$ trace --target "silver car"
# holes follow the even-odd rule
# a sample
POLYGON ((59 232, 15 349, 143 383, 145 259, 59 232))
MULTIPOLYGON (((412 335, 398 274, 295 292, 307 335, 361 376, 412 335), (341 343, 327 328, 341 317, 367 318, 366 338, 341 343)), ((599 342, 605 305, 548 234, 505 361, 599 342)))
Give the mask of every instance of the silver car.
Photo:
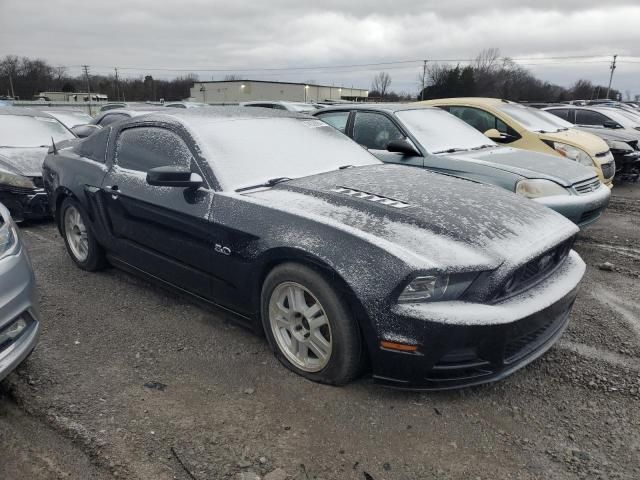
POLYGON ((30 261, 26 250, 22 244, 15 224, 12 220, 6 207, 0 204, 0 381, 4 378, 24 360, 34 349, 38 339, 40 327, 34 276, 30 261))

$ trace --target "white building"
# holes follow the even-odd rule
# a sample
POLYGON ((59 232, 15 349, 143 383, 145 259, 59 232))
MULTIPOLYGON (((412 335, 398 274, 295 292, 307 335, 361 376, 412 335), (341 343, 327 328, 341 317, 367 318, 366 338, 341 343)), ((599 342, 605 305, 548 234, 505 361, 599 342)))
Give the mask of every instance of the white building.
POLYGON ((368 90, 341 87, 299 83, 263 81, 257 80, 230 80, 228 81, 213 81, 195 82, 190 92, 190 97, 195 101, 206 103, 236 103, 248 101, 266 100, 275 101, 317 102, 333 100, 340 100, 363 101, 368 97, 368 90))

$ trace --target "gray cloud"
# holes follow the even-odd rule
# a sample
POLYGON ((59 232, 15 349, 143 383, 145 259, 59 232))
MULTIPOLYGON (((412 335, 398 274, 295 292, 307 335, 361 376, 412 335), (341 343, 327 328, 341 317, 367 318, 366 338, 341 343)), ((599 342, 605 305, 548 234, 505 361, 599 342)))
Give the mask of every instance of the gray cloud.
MULTIPOLYGON (((409 0, 354 2, 327 0, 320 2, 302 2, 298 0, 273 0, 269 2, 185 0, 179 3, 156 0, 111 0, 107 2, 88 2, 23 0, 19 2, 0 1, 0 55, 15 54, 43 58, 60 65, 91 64, 94 72, 103 72, 113 66, 138 68, 121 72, 125 75, 140 75, 143 67, 227 68, 232 71, 247 68, 355 64, 404 59, 470 58, 483 48, 499 47, 503 54, 515 57, 540 57, 574 55, 640 55, 639 5, 637 1, 609 1, 605 6, 601 0, 528 1, 496 0, 489 2, 450 0, 446 2, 409 0)), ((322 82, 367 87, 376 71, 386 68, 393 77, 393 89, 415 91, 418 66, 384 68, 248 73, 246 77, 322 82)), ((527 66, 546 79, 568 85, 582 76, 598 82, 607 82, 608 63, 571 63, 558 61, 558 65, 527 66)), ((640 94, 638 79, 640 63, 626 63, 622 60, 616 73, 614 87, 640 94)), ((223 77, 223 72, 198 72, 202 78, 223 77)), ((155 77, 174 76, 180 72, 153 71, 155 77)))

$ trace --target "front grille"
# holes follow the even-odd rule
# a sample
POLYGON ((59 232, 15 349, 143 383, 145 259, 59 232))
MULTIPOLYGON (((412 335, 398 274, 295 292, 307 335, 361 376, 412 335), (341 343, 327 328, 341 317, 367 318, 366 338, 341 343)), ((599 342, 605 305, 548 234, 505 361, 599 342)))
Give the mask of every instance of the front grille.
POLYGON ((601 164, 601 167, 603 175, 605 179, 609 179, 613 177, 615 174, 615 166, 614 162, 607 162, 609 163, 605 163, 601 164))
POLYGON ((509 364, 513 363, 521 359, 540 347, 544 344, 559 331, 568 320, 568 313, 571 307, 572 303, 567 309, 551 319, 529 331, 523 333, 519 332, 507 341, 504 350, 504 363, 509 364))
POLYGON ((36 187, 37 188, 44 188, 44 184, 43 179, 42 177, 32 177, 31 179, 34 184, 36 187))
POLYGON ((37 189, 20 187, 14 186, 4 185, 0 185, 0 192, 7 192, 12 193, 18 195, 28 195, 37 193, 37 189))
POLYGON ((585 222, 589 221, 595 218, 599 215, 600 211, 600 209, 593 209, 595 210, 590 210, 582 213, 578 223, 581 224, 585 222))
POLYGON ((579 194, 585 194, 590 193, 597 190, 601 185, 600 179, 595 178, 597 179, 593 179, 578 183, 573 185, 574 190, 579 194))
POLYGON ((549 276, 567 257, 573 245, 574 238, 572 237, 546 252, 523 265, 508 277, 498 292, 494 297, 494 301, 500 301, 510 297, 532 287, 549 276))

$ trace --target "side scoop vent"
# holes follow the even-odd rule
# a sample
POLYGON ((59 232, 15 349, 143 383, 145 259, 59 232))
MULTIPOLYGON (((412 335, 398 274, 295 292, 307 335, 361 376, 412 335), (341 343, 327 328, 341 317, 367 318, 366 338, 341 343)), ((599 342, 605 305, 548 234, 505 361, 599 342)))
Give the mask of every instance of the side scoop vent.
POLYGON ((401 209, 409 207, 411 205, 405 202, 382 196, 373 194, 366 192, 344 187, 337 187, 331 190, 332 191, 338 193, 365 200, 378 203, 392 207, 401 209))

